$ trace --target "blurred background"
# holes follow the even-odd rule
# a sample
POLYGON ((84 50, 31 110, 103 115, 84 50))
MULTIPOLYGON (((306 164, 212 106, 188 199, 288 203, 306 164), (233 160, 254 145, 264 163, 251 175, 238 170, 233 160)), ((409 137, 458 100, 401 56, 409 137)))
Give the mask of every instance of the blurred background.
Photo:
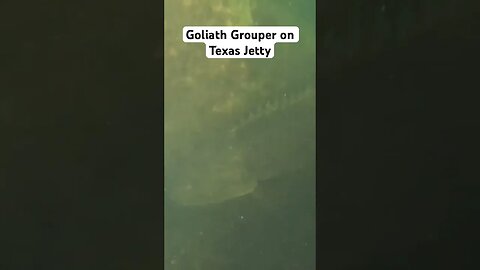
POLYGON ((106 1, 95 3, 70 3, 59 1, 1 1, 0 7, 0 125, 0 269, 161 269, 163 262, 161 256, 163 248, 162 183, 162 71, 161 47, 162 43, 162 3, 153 1, 135 4, 125 1, 106 1))
POLYGON ((318 1, 317 60, 317 156, 320 165, 317 169, 317 223, 318 246, 317 269, 478 269, 477 250, 478 235, 475 229, 479 223, 479 176, 477 170, 479 144, 477 139, 479 123, 477 65, 479 58, 479 4, 474 1, 340 1, 318 1))

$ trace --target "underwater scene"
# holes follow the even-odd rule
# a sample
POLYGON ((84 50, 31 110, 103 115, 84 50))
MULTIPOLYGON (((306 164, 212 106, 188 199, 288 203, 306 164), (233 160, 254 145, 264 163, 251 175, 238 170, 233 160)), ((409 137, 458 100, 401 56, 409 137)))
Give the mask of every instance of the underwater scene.
POLYGON ((315 0, 289 1, 241 0, 165 0, 165 38, 164 57, 165 79, 164 107, 165 213, 165 270, 218 270, 315 269, 315 52, 315 0), (205 45, 182 43, 182 30, 183 26, 299 26, 301 40, 297 43, 276 45, 274 59, 208 59, 205 55, 205 45))

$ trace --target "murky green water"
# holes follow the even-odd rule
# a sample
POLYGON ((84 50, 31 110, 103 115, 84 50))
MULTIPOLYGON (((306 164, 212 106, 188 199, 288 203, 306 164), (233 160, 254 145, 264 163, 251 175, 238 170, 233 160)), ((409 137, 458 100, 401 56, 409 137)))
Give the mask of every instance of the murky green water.
POLYGON ((315 0, 291 1, 254 0, 248 1, 166 0, 165 5, 165 218, 165 268, 171 270, 303 269, 315 269, 315 0), (296 44, 276 44, 274 59, 206 59, 204 44, 184 44, 181 39, 182 27, 186 25, 296 25, 300 27, 300 42, 296 44))

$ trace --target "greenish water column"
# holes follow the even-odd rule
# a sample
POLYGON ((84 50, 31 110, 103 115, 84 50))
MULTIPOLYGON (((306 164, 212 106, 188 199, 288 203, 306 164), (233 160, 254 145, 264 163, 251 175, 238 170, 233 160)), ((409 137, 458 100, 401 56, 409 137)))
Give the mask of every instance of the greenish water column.
POLYGON ((165 268, 171 270, 303 269, 315 269, 315 47, 315 1, 272 1, 254 0, 248 1, 166 0, 165 5, 165 196, 165 268), (258 26, 298 26, 300 30, 300 42, 295 44, 276 44, 274 59, 206 59, 204 44, 185 44, 182 40, 182 26, 258 26))

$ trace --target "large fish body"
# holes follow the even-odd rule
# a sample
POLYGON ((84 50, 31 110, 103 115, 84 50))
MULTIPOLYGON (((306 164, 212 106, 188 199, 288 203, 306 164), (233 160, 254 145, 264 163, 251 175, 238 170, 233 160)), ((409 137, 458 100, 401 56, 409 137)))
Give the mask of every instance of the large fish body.
MULTIPOLYGON (((288 65, 299 65, 300 58, 291 57, 296 49, 278 50, 274 59, 206 59, 204 44, 185 44, 182 40, 182 27, 190 25, 222 25, 253 26, 250 1, 219 1, 194 0, 174 1, 166 1, 165 50, 165 190, 166 197, 182 205, 200 205, 220 202, 247 194, 255 190, 258 181, 269 179, 288 171, 298 169, 314 159, 315 96, 313 64, 300 74, 308 74, 309 81, 299 77, 292 79, 285 76, 288 65)), ((313 51, 307 59, 314 59, 313 51)))

